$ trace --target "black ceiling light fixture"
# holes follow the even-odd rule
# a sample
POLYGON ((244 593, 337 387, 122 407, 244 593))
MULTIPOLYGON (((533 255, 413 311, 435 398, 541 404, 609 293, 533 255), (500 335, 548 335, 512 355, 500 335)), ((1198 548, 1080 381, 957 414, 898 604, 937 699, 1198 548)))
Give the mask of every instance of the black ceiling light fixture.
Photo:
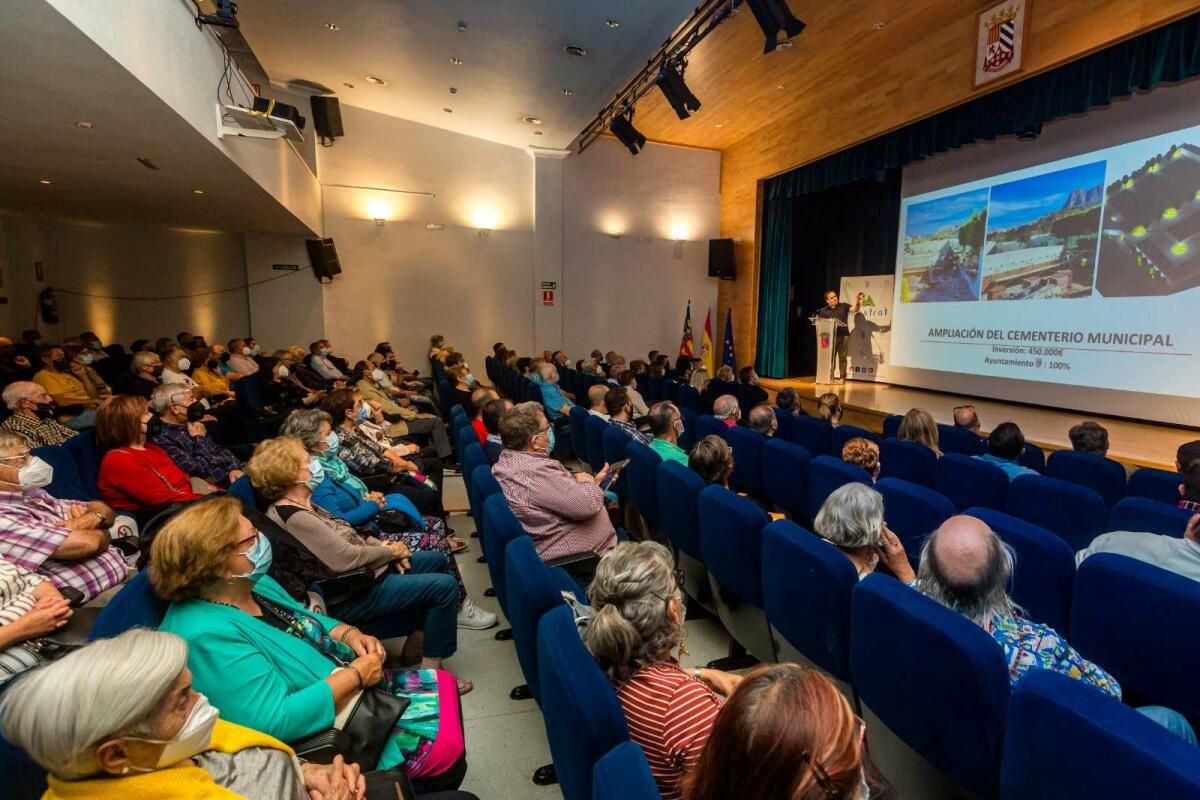
POLYGON ((633 110, 629 108, 623 112, 614 116, 610 124, 610 130, 623 145, 629 150, 631 154, 636 156, 645 145, 647 140, 632 124, 633 110))
POLYGON ((686 85, 683 75, 687 63, 682 61, 677 65, 665 64, 658 74, 657 85, 681 121, 685 119, 700 109, 701 103, 686 85))
POLYGON ((778 47, 780 30, 785 34, 785 40, 789 40, 798 35, 805 29, 806 25, 792 14, 786 0, 743 0, 749 6, 765 36, 764 54, 772 52, 778 47))

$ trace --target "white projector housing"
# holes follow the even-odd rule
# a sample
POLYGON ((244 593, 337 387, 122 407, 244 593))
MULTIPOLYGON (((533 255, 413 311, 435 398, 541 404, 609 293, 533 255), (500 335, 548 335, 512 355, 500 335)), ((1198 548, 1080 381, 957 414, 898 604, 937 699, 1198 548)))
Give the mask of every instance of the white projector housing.
POLYGON ((254 112, 249 109, 235 105, 225 105, 218 103, 216 107, 217 129, 218 138, 231 135, 267 139, 287 138, 294 141, 303 142, 304 138, 302 133, 292 121, 254 112))

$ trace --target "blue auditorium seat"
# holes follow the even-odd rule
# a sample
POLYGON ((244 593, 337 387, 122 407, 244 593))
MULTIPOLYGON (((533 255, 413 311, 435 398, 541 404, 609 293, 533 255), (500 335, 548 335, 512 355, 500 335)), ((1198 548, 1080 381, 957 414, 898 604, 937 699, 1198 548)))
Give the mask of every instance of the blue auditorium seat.
POLYGON ((687 408, 698 413, 701 407, 699 390, 689 384, 683 384, 678 388, 677 405, 681 408, 687 408))
POLYGON ((1137 531, 1181 537, 1190 519, 1194 512, 1173 505, 1139 497, 1126 497, 1118 502, 1113 508, 1109 520, 1107 531, 1137 531))
POLYGON ((542 709, 549 744, 563 800, 591 800, 593 769, 602 756, 629 739, 625 716, 611 684, 581 641, 570 609, 563 605, 544 613, 538 625, 537 646, 542 709))
POLYGON ((168 604, 155 594, 150 582, 148 570, 142 570, 124 583, 118 591, 99 612, 89 633, 89 639, 111 638, 135 627, 157 628, 166 612, 168 604))
MULTIPOLYGON (((627 432, 609 424, 603 434, 602 441, 606 464, 613 464, 626 458, 626 448, 632 438, 627 432)), ((628 497, 628 476, 620 476, 609 488, 621 499, 628 497)))
POLYGON ((662 382, 660 399, 664 401, 669 401, 678 405, 678 399, 679 395, 680 383, 673 379, 667 379, 662 382))
POLYGON ((645 444, 631 439, 626 448, 626 456, 630 462, 626 468, 622 481, 626 483, 626 489, 632 505, 644 518, 652 531, 657 531, 660 527, 660 515, 657 490, 657 468, 662 462, 661 458, 645 444))
POLYGON ((684 431, 679 435, 677 445, 687 452, 690 452, 696 441, 698 413, 686 407, 678 407, 683 421, 684 431))
POLYGON ((766 442, 762 455, 762 468, 764 491, 768 501, 783 510, 795 520, 807 519, 807 491, 808 469, 812 456, 802 447, 775 436, 766 442))
POLYGON ((1001 780, 1001 800, 1028 800, 1032 798, 1151 798, 1200 797, 1200 750, 1133 709, 1068 676, 1048 670, 1034 670, 1015 687, 1010 701, 1001 780))
POLYGON ((1033 469, 1039 473, 1045 473, 1046 459, 1044 451, 1038 446, 1026 441, 1022 454, 1018 457, 1017 461, 1022 465, 1033 469))
POLYGON ((1010 686, 1004 650, 978 625, 889 577, 874 573, 856 585, 852 594, 850 663, 854 684, 871 739, 871 753, 876 766, 895 786, 901 798, 961 797, 955 785, 982 797, 997 797, 1010 686))
POLYGON ((1060 536, 1076 551, 1085 547, 1107 527, 1108 513, 1103 500, 1095 491, 1066 481, 1042 476, 1023 475, 1011 482, 1009 495, 1007 513, 1040 526, 1060 536))
POLYGON ((698 511, 698 498, 705 485, 703 479, 691 469, 673 461, 663 461, 656 470, 656 489, 661 529, 675 550, 678 563, 684 572, 685 592, 712 613, 716 610, 702 553, 698 511))
POLYGON ((569 425, 572 447, 577 458, 582 462, 590 464, 587 435, 586 431, 587 419, 591 416, 583 406, 575 405, 569 411, 569 425))
POLYGON ((882 425, 883 438, 894 438, 898 436, 899 429, 903 419, 903 415, 893 414, 884 418, 882 425))
POLYGON ((609 423, 603 418, 589 413, 585 425, 585 432, 587 443, 588 462, 595 473, 600 471, 606 462, 604 444, 603 440, 605 431, 609 429, 609 423))
POLYGON ((636 743, 630 741, 621 744, 599 759, 593 769, 592 800, 660 800, 660 794, 643 751, 636 743))
POLYGON ((869 486, 873 485, 871 476, 860 467, 850 464, 832 456, 823 455, 813 458, 808 467, 807 506, 809 519, 813 519, 828 496, 835 490, 846 483, 859 482, 869 486))
POLYGON ((963 512, 986 522, 997 535, 1015 551, 1014 572, 1009 593, 1012 598, 1024 611, 1028 619, 1047 625, 1066 636, 1069 627, 1071 602, 1075 576, 1074 552, 1059 536, 1038 526, 1005 513, 988 508, 974 507, 963 512))
POLYGON ((760 498, 765 498, 765 491, 763 469, 763 450, 769 438, 747 428, 736 426, 726 431, 725 438, 733 452, 734 465, 733 482, 741 490, 760 498))
POLYGON ((95 440, 94 428, 81 432, 67 440, 63 445, 71 455, 74 461, 85 491, 88 497, 94 499, 99 497, 97 485, 100 462, 100 456, 95 440))
POLYGON ((513 514, 502 492, 489 496, 483 504, 483 525, 480 536, 484 551, 488 554, 487 565, 498 602, 507 616, 506 548, 508 543, 518 537, 527 536, 526 532, 513 514))
POLYGON ((53 480, 44 488, 55 498, 67 500, 89 501, 97 499, 97 495, 88 493, 71 453, 62 445, 45 445, 32 448, 30 452, 33 456, 39 457, 53 468, 53 480))
POLYGON ((1200 684, 1196 682, 1194 666, 1200 658, 1200 582, 1134 559, 1110 553, 1099 553, 1085 558, 1077 569, 1071 619, 1071 642, 1083 656, 1100 664, 1119 681, 1127 702, 1136 697, 1139 704, 1164 705, 1186 715, 1194 724, 1200 720, 1200 684))
POLYGON ((764 610, 775 634, 778 661, 808 663, 824 671, 837 682, 842 692, 852 699, 850 664, 850 631, 852 590, 858 581, 857 571, 848 557, 828 542, 787 520, 777 520, 767 525, 762 535, 762 587, 764 610))
MULTIPOLYGON (((826 421, 806 416, 797 416, 791 428, 791 441, 803 447, 814 456, 829 455, 831 451, 831 439, 833 427, 826 421)), ((840 459, 840 449, 835 455, 840 459)))
POLYGON ((696 422, 696 435, 695 440, 698 441, 710 435, 714 435, 724 438, 725 434, 728 429, 724 422, 710 415, 698 415, 696 422))
POLYGON ((845 445, 850 439, 861 437, 878 444, 881 440, 878 435, 866 429, 853 425, 843 424, 832 429, 829 453, 832 456, 840 458, 845 445))
POLYGON ((792 430, 797 416, 789 411, 784 410, 776 407, 774 411, 778 426, 775 437, 791 442, 794 440, 794 434, 792 430))
POLYGON ((1063 450, 1052 452, 1046 462, 1044 473, 1047 477, 1056 478, 1094 489, 1104 500, 1109 510, 1126 494, 1127 486, 1124 466, 1117 461, 1089 453, 1063 450))
POLYGON ((465 459, 465 448, 472 443, 478 445, 479 441, 478 436, 474 428, 469 424, 459 428, 456 435, 455 444, 455 450, 456 458, 459 464, 463 464, 465 459))
MULTIPOLYGON (((238 418, 248 438, 252 442, 262 441, 270 435, 266 426, 259 421, 263 406, 262 383, 262 378, 261 374, 248 375, 233 383, 236 408, 239 412, 238 418)), ((72 439, 81 438, 77 436, 72 439)), ((81 466, 81 475, 83 470, 81 466)))
POLYGON ((762 587, 761 534, 770 519, 762 509, 751 501, 717 485, 710 485, 700 493, 698 507, 701 553, 709 574, 720 588, 717 592, 717 613, 730 635, 750 653, 764 662, 774 658, 774 647, 769 624, 763 611, 762 587))
MULTIPOLYGON (((481 466, 491 467, 482 448, 476 440, 466 445, 463 451, 463 458, 460 471, 463 476, 473 476, 475 469, 481 466)), ((473 517, 478 518, 479 510, 473 495, 473 487, 470 481, 464 481, 470 510, 473 517)))
POLYGON ((1175 503, 1180 499, 1179 486, 1184 482, 1182 474, 1171 471, 1148 468, 1140 468, 1128 477, 1127 496, 1141 497, 1171 504, 1175 503))
POLYGON ((973 456, 986 452, 986 440, 970 430, 949 425, 938 424, 939 446, 943 453, 954 453, 962 455, 973 456))
POLYGON ((462 416, 467 419, 467 411, 461 403, 456 403, 450 406, 450 410, 451 416, 462 416))
POLYGON ((956 513, 953 504, 944 496, 934 490, 895 478, 884 478, 875 483, 875 488, 883 495, 887 525, 903 543, 910 561, 916 566, 921 547, 928 536, 947 519, 956 513))
POLYGON ((243 474, 230 485, 228 490, 228 494, 239 499, 247 508, 257 508, 258 503, 249 475, 243 474))
POLYGON ((530 380, 525 386, 525 397, 526 401, 536 402, 539 404, 544 404, 542 391, 540 385, 530 380))
POLYGON ((930 448, 919 443, 891 438, 885 438, 879 443, 880 455, 881 477, 894 477, 932 489, 935 482, 935 474, 938 458, 930 448))
POLYGON ((1003 510, 1007 508, 1010 481, 1004 471, 995 465, 976 458, 955 453, 946 453, 937 461, 934 477, 934 488, 951 500, 958 510, 976 506, 1003 510))

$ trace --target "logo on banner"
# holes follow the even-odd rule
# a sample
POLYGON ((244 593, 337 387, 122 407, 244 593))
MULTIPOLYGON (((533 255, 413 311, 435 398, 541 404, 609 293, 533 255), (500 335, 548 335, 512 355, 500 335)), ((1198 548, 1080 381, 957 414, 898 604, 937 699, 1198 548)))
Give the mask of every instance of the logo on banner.
POLYGON ((830 336, 827 334, 822 334, 820 337, 820 347, 823 349, 829 349, 831 343, 830 340, 830 336))

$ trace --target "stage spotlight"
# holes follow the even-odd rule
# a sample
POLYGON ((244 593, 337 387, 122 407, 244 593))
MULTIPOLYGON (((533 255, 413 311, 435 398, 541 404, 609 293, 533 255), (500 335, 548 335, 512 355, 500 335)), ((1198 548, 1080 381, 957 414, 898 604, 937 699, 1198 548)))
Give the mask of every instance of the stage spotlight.
POLYGON ((646 143, 646 138, 632 124, 632 111, 614 116, 610 124, 610 130, 631 153, 636 156, 646 143))
POLYGON ((656 83, 680 119, 686 119, 693 113, 699 110, 701 103, 685 84, 683 76, 683 64, 678 69, 670 65, 665 65, 659 74, 656 83))
POLYGON ((795 17, 790 10, 786 0, 744 0, 754 15, 766 38, 763 53, 769 53, 775 50, 779 42, 778 35, 781 30, 785 32, 787 41, 800 34, 806 28, 805 23, 795 17))

